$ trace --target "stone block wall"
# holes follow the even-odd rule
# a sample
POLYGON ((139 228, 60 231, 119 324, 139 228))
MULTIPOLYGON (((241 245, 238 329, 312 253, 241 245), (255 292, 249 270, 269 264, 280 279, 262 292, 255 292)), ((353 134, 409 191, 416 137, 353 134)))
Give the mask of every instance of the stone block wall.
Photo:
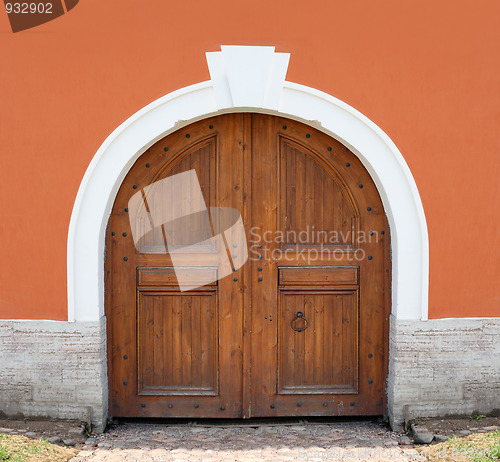
POLYGON ((47 417, 87 421, 90 407, 94 430, 103 431, 106 422, 108 411, 107 363, 106 358, 106 326, 105 317, 96 322, 78 322, 1 320, 0 325, 0 412, 8 416, 47 417))
POLYGON ((397 320, 391 315, 389 372, 388 383, 388 410, 392 428, 401 428, 405 419, 405 406, 407 418, 468 414, 476 413, 487 414, 500 409, 500 318, 441 319, 424 321, 414 320, 397 320))

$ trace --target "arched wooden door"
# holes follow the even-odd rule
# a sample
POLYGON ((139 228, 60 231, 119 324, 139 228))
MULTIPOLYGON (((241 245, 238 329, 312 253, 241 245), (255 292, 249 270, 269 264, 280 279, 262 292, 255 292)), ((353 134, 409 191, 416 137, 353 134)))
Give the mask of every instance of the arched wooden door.
MULTIPOLYGON (((106 290, 111 414, 115 416, 190 417, 239 417, 341 415, 381 415, 384 411, 384 384, 387 368, 387 332, 390 282, 389 233, 382 204, 374 183, 358 158, 339 142, 306 125, 286 119, 260 114, 229 114, 197 122, 158 141, 141 156, 131 168, 118 193, 107 228, 106 290), (160 225, 140 241, 133 243, 137 232, 129 206, 132 197, 139 192, 146 198, 150 184, 194 169, 207 207, 232 207, 242 215, 248 247, 248 261, 229 275, 189 291, 180 291, 171 257, 165 245, 165 231, 160 225)), ((185 271, 218 271, 210 246, 199 247, 193 269, 193 255, 185 255, 185 271)), ((229 260, 236 264, 240 249, 226 241, 229 260)), ((167 206, 176 193, 168 192, 161 198, 167 206)), ((179 246, 190 229, 175 236, 179 246)), ((177 194, 186 196, 181 185, 177 194)))

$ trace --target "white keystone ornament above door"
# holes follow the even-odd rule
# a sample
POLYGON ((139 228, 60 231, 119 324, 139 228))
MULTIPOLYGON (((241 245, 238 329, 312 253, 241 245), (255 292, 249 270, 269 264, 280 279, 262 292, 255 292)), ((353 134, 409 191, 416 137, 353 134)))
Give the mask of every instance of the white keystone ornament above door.
POLYGON ((218 108, 221 109, 238 107, 259 108, 278 110, 282 93, 290 57, 290 53, 276 53, 272 47, 221 46, 222 52, 208 52, 206 55, 218 108))

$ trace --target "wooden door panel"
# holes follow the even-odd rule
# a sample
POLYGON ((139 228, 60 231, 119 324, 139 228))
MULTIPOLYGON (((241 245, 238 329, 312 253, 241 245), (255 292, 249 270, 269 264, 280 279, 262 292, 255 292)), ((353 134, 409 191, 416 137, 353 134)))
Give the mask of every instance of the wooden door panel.
POLYGON ((359 268, 356 266, 344 266, 330 267, 320 266, 310 267, 279 267, 279 284, 283 286, 300 286, 304 287, 313 286, 349 286, 358 284, 358 274, 359 268))
POLYGON ((184 247, 195 245, 197 252, 214 252, 215 250, 208 240, 210 236, 210 219, 208 213, 210 206, 216 203, 216 182, 215 177, 217 157, 216 136, 214 135, 178 153, 175 160, 166 164, 156 174, 139 192, 141 205, 138 209, 139 213, 146 209, 148 213, 139 216, 135 216, 133 222, 136 228, 132 230, 133 236, 141 236, 135 244, 139 254, 167 254, 169 249, 178 251, 184 247), (161 180, 192 170, 195 172, 201 191, 201 197, 192 193, 197 191, 198 186, 190 181, 178 182, 175 194, 168 190, 167 183, 161 180), (163 224, 166 211, 169 210, 175 216, 181 216, 181 211, 190 208, 198 209, 205 208, 202 212, 188 215, 170 223, 163 224), (164 225, 151 228, 151 223, 156 223, 164 225), (204 204, 198 203, 201 198, 204 204))
POLYGON ((138 395, 145 395, 218 396, 218 369, 217 294, 216 290, 201 292, 192 291, 184 293, 176 291, 142 291, 138 292, 138 395))
POLYGON ((222 264, 230 266, 214 245, 195 245, 202 237, 200 230, 211 235, 220 232, 209 214, 211 207, 230 207, 240 212, 243 203, 242 176, 242 115, 230 115, 202 121, 180 130, 155 143, 134 164, 122 184, 114 204, 107 233, 107 248, 111 257, 106 263, 108 299, 107 313, 110 325, 110 394, 113 416, 162 417, 240 417, 242 413, 242 318, 243 278, 226 277, 216 281, 222 264), (187 182, 182 180, 173 187, 162 181, 192 171, 197 174, 187 182), (178 278, 187 272, 191 286, 203 285, 192 290, 180 291, 178 278), (182 213, 202 209, 205 217, 192 213, 188 220, 182 221, 182 213), (193 186, 203 197, 192 195, 193 186), (167 251, 175 249, 175 257, 167 251), (174 217, 168 223, 164 217, 174 217))
POLYGON ((357 393, 358 363, 358 291, 326 291, 292 290, 280 289, 280 308, 278 374, 278 394, 320 394, 357 393), (297 319, 297 313, 303 313, 303 317, 297 319), (293 330, 292 325, 297 329, 306 328, 302 331, 293 330))
MULTIPOLYGON (((384 327, 387 322, 388 294, 386 288, 384 244, 380 233, 389 233, 383 218, 383 207, 374 184, 359 160, 342 145, 324 134, 298 123, 255 114, 252 118, 253 133, 252 148, 255 161, 252 170, 252 195, 256 202, 252 209, 252 224, 260 230, 261 236, 274 233, 276 239, 262 239, 252 255, 263 258, 253 262, 251 273, 257 281, 252 284, 252 346, 251 361, 260 367, 252 369, 252 416, 382 414, 384 387, 384 327), (289 326, 300 310, 310 324, 308 328, 298 333, 289 326), (274 169, 276 164, 280 167, 277 177, 274 169)), ((297 318, 294 325, 305 327, 304 318, 297 318)))
POLYGON ((192 283, 201 286, 209 287, 217 285, 217 267, 178 267, 174 269, 173 267, 137 267, 137 288, 145 288, 171 289, 175 290, 178 289, 178 276, 184 277, 185 274, 189 274, 192 283), (207 283, 207 280, 212 281, 207 283))
POLYGON ((280 179, 281 185, 279 214, 284 246, 300 247, 321 246, 328 247, 351 246, 355 245, 357 222, 357 211, 341 178, 332 165, 328 165, 323 158, 295 141, 280 135, 280 179))
POLYGON ((358 393, 359 310, 358 267, 288 267, 279 269, 279 321, 278 394, 319 394, 358 393))

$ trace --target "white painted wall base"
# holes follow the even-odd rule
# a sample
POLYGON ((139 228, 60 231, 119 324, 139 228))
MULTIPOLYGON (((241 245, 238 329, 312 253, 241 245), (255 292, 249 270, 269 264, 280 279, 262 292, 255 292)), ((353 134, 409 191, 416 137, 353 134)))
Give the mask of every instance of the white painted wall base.
POLYGON ((104 429, 108 413, 108 400, 106 342, 106 323, 104 317, 98 322, 78 322, 74 323, 53 321, 0 321, 0 412, 8 416, 47 417, 62 419, 75 419, 86 421, 89 405, 92 409, 92 426, 98 432, 104 429))
POLYGON ((500 318, 445 319, 421 321, 398 320, 391 315, 389 372, 388 383, 388 410, 392 428, 400 428, 404 422, 404 407, 408 405, 408 418, 469 414, 476 413, 487 414, 500 409, 500 318))

